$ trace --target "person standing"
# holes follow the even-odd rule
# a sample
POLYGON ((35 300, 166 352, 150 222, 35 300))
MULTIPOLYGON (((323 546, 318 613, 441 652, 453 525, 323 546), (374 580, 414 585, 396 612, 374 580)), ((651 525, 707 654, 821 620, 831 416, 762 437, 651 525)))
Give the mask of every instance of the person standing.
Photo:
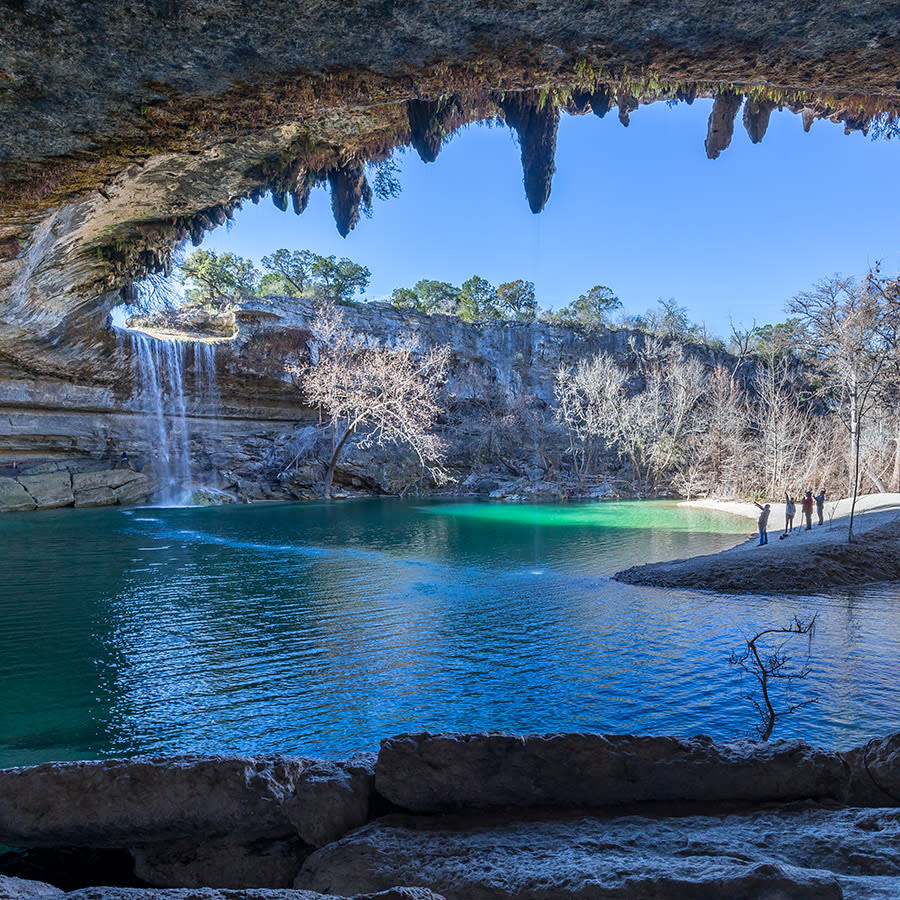
POLYGON ((767 532, 767 525, 771 509, 770 504, 761 505, 757 502, 753 502, 761 511, 758 520, 759 541, 758 546, 764 545, 768 543, 767 532))
POLYGON ((795 499, 790 496, 788 492, 785 492, 785 525, 784 534, 787 535, 788 533, 793 531, 793 522, 796 510, 795 499))
POLYGON ((801 507, 802 516, 806 524, 806 530, 810 530, 812 526, 811 523, 814 499, 811 490, 807 490, 805 495, 802 500, 801 507))
POLYGON ((815 503, 819 527, 823 525, 823 514, 825 498, 825 492, 823 487, 819 494, 815 496, 815 503))

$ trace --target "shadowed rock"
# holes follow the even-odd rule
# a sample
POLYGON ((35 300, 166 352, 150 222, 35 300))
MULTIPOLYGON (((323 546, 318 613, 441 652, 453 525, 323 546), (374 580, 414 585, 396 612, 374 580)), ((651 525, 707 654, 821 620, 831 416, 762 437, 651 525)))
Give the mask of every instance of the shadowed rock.
POLYGON ((283 190, 273 189, 271 193, 272 202, 276 208, 283 212, 286 212, 288 207, 288 196, 287 192, 283 190))
POLYGON ((804 107, 801 111, 802 123, 804 132, 809 133, 812 125, 816 118, 816 114, 814 110, 808 107, 804 107))
POLYGON ((337 228, 342 237, 346 237, 358 222, 361 205, 371 199, 371 192, 365 177, 364 168, 361 163, 354 163, 338 169, 330 170, 327 175, 331 190, 331 206, 337 228))
POLYGON ((591 111, 591 93, 587 91, 573 91, 571 97, 565 106, 566 112, 571 115, 583 115, 591 111))
POLYGON ((131 848, 141 878, 160 885, 287 886, 307 853, 369 820, 373 759, 367 755, 338 763, 298 758, 193 757, 52 764, 0 771, 0 843, 23 847, 53 847, 76 846, 131 848))
POLYGON ((676 88, 676 99, 684 102, 689 105, 692 105, 697 95, 697 84, 690 84, 676 88))
POLYGON ((760 143, 767 130, 771 113, 777 106, 774 102, 766 100, 757 101, 748 99, 744 105, 743 116, 743 123, 752 143, 760 143))
POLYGON ((602 119, 610 109, 613 102, 613 97, 611 92, 607 87, 601 86, 594 91, 591 96, 591 107, 593 114, 602 119))
POLYGON ((444 139, 451 129, 453 119, 458 113, 458 104, 455 98, 440 98, 436 100, 409 100, 407 106, 411 142, 424 162, 432 162, 436 160, 444 139))
POLYGON ((724 149, 728 147, 732 139, 735 119, 743 98, 741 94, 731 91, 725 91, 716 95, 708 124, 708 131, 705 143, 706 152, 709 159, 716 159, 724 149))
POLYGON ((555 154, 559 116, 559 110, 554 103, 548 102, 541 104, 535 92, 507 94, 500 102, 507 123, 517 132, 520 142, 525 191, 531 211, 536 214, 543 209, 550 195, 553 175, 555 171, 555 154))
POLYGON ((376 789, 381 795, 401 808, 420 813, 492 807, 596 807, 645 802, 760 802, 808 799, 841 799, 847 789, 846 767, 840 756, 793 740, 764 743, 745 741, 714 743, 708 736, 684 740, 668 737, 647 737, 572 733, 522 736, 506 734, 411 734, 383 740, 376 766, 376 789))

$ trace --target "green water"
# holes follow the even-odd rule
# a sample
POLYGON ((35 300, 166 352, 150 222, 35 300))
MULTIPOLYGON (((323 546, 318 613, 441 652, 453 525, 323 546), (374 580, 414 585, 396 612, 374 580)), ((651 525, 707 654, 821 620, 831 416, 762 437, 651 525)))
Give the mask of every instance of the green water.
POLYGON ((660 502, 525 506, 376 499, 332 504, 281 504, 198 509, 66 510, 0 516, 0 765, 147 753, 239 751, 334 755, 375 747, 382 737, 408 730, 573 730, 741 736, 753 727, 746 688, 727 660, 751 629, 816 609, 820 614, 811 678, 799 688, 821 699, 786 722, 779 733, 841 746, 900 726, 898 590, 890 585, 813 597, 728 597, 627 586, 610 580, 611 573, 636 563, 693 555, 732 546, 752 531, 753 522, 660 502))

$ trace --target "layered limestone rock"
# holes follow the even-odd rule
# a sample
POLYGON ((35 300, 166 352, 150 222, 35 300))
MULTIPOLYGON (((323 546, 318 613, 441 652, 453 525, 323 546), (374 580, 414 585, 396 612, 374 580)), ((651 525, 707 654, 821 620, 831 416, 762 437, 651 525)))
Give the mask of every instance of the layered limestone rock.
POLYGON ((116 505, 132 505, 148 499, 156 490, 156 483, 150 472, 137 472, 129 466, 118 463, 116 468, 107 468, 111 463, 88 459, 57 462, 51 461, 26 462, 14 469, 10 466, 0 467, 0 472, 8 473, 0 476, 0 511, 12 512, 39 509, 51 509, 68 506, 81 507, 116 505))

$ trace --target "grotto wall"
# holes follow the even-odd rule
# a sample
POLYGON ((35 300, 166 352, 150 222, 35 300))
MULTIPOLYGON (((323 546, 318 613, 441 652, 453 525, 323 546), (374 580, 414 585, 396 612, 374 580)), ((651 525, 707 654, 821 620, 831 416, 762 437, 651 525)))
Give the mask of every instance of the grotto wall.
POLYGON ((742 96, 748 98, 743 120, 754 141, 762 138, 770 109, 783 105, 803 115, 806 126, 818 115, 842 121, 849 128, 866 128, 874 115, 897 110, 900 27, 895 6, 882 0, 794 3, 750 0, 710 8, 706 2, 589 3, 575 0, 422 3, 373 0, 309 2, 210 0, 134 2, 55 0, 9 0, 0 19, 0 312, 0 360, 32 373, 109 384, 110 339, 102 325, 120 290, 142 274, 168 266, 172 247, 226 221, 238 203, 271 192, 275 205, 302 213, 313 184, 330 184, 339 229, 352 228, 368 195, 362 163, 384 159, 396 145, 413 144, 425 159, 434 159, 445 136, 468 121, 503 117, 521 138, 525 188, 531 208, 539 211, 550 195, 558 111, 603 114, 615 107, 624 125, 641 102, 717 97, 705 151, 713 158, 726 148, 742 96))

